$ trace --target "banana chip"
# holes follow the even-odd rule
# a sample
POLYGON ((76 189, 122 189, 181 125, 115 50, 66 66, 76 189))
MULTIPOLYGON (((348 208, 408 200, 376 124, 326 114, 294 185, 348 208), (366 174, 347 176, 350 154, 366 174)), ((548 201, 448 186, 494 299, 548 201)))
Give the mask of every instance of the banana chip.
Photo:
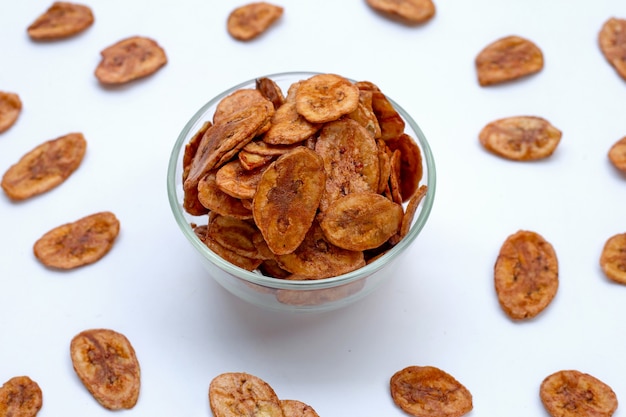
POLYGON ((109 46, 101 51, 101 60, 95 70, 95 75, 99 82, 106 85, 115 85, 124 84, 137 79, 146 77, 156 72, 168 62, 164 49, 155 40, 141 36, 134 36, 119 41, 109 46))
POLYGON ((55 2, 27 28, 27 32, 30 37, 35 40, 55 40, 74 36, 90 27, 94 22, 94 16, 92 11, 89 7, 85 5, 67 2, 55 2))
POLYGON ((544 60, 542 51, 536 44, 529 40, 518 36, 508 36, 495 41, 487 46, 475 57, 475 63, 479 84, 482 86, 488 86, 502 83, 514 80, 540 72, 543 68, 544 64, 544 60))
POLYGON ((235 9, 229 14, 227 21, 227 29, 229 34, 234 38, 241 41, 249 41, 257 37, 268 30, 282 15, 284 10, 283 7, 264 2, 258 2, 254 3, 250 3, 235 9))
POLYGON ((622 284, 626 284, 626 233, 620 233, 611 237, 606 241, 601 253, 600 262, 601 267, 607 277, 614 282, 622 284))
POLYGON ((626 80, 626 19, 619 19, 614 17, 607 20, 603 25, 599 33, 598 38, 600 49, 605 58, 611 65, 622 79, 626 80))
POLYGON ((367 0, 367 4, 373 9, 390 18, 396 20, 409 24, 419 24, 427 22, 435 15, 436 9, 432 0, 367 0))
POLYGON ((14 125, 20 115, 22 108, 22 103, 18 94, 8 92, 0 91, 0 133, 7 131, 10 127, 14 125))
POLYGON ((609 160, 616 168, 622 172, 626 173, 626 137, 623 137, 611 146, 608 155, 609 160))
POLYGON ((43 403, 43 396, 39 385, 28 376, 18 376, 10 379, 0 387, 0 416, 25 417, 35 417, 42 407, 43 403))
POLYGON ((336 120, 342 116, 351 113, 358 107, 359 101, 359 91, 357 86, 347 79, 341 76, 334 74, 319 74, 313 76, 308 79, 301 82, 296 93, 296 108, 298 113, 307 120, 312 123, 324 123, 336 120))

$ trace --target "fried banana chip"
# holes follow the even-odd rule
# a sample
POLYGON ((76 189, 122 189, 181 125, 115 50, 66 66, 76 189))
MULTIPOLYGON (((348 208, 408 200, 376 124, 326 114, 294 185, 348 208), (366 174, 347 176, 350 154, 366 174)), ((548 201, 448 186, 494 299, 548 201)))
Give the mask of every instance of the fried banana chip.
POLYGON ((494 276, 495 288, 500 305, 503 310, 511 319, 518 320, 530 319, 536 316, 548 306, 556 295, 559 283, 558 276, 558 263, 556 254, 551 244, 536 232, 520 230, 506 239, 501 248, 494 267, 494 276))
POLYGON ((429 21, 435 15, 436 9, 432 0, 367 0, 367 3, 371 8, 384 15, 407 24, 420 24, 429 21))
POLYGON ((220 257, 236 266, 249 271, 255 270, 262 263, 261 259, 247 257, 225 247, 210 236, 206 235, 204 242, 207 246, 210 249, 220 257))
POLYGON ((8 92, 0 91, 0 133, 7 131, 10 127, 14 125, 20 115, 22 108, 22 103, 18 94, 8 92))
POLYGON ((620 233, 609 238, 606 242, 601 253, 600 262, 601 267, 607 277, 617 283, 626 284, 626 233, 620 233))
POLYGON ((219 167, 228 161, 240 151, 244 146, 258 135, 264 132, 269 126, 269 122, 274 112, 273 105, 266 99, 265 102, 259 103, 232 114, 218 124, 214 124, 205 132, 192 161, 189 170, 189 174, 184 183, 184 190, 195 188, 202 177, 215 168, 219 167))
POLYGON ((552 155, 561 140, 562 132, 545 119, 533 116, 516 116, 496 120, 487 124, 479 134, 479 140, 483 147, 494 154, 507 159, 518 161, 532 161, 546 158, 552 155))
POLYGON ((373 92, 359 89, 359 103, 356 110, 349 114, 348 116, 359 123, 369 131, 375 139, 381 138, 382 134, 381 128, 376 115, 373 110, 373 92))
POLYGON ((277 109, 284 103, 285 99, 284 95, 281 88, 275 81, 270 78, 266 77, 262 77, 255 80, 255 88, 261 92, 265 98, 271 101, 275 109, 277 109))
POLYGON ((390 380, 390 388, 393 401, 405 412, 415 417, 459 417, 473 410, 473 399, 469 390, 451 375, 438 368, 430 366, 409 366, 395 373, 390 380))
POLYGON ((248 219, 252 218, 252 213, 250 209, 244 205, 243 200, 231 196, 222 191, 216 183, 216 171, 212 171, 202 178, 197 187, 198 193, 198 199, 203 206, 215 213, 227 216, 235 217, 241 219, 248 219))
POLYGON ((51 268, 62 269, 72 269, 94 263, 106 255, 110 251, 119 232, 120 225, 118 220, 112 212, 100 212, 82 218, 74 222, 59 226, 49 231, 36 241, 33 248, 34 254, 41 263, 51 268))
POLYGON ((215 178, 216 183, 220 190, 233 197, 241 199, 252 199, 256 193, 256 189, 261 177, 267 166, 263 166, 253 170, 246 170, 242 165, 239 159, 237 159, 224 165, 218 169, 215 178))
POLYGON ((256 38, 268 30, 282 15, 284 11, 283 7, 265 2, 257 2, 244 5, 233 10, 229 15, 227 21, 227 31, 233 38, 242 41, 248 41, 256 38))
POLYGON ((404 131, 406 124, 400 115, 380 89, 380 88, 371 82, 367 81, 359 81, 356 84, 359 89, 364 91, 368 91, 372 93, 372 109, 378 121, 381 131, 381 138, 386 141, 394 139, 400 136, 404 131))
POLYGON ((608 157, 613 166, 622 172, 626 173, 626 137, 624 137, 613 144, 608 153, 608 157))
POLYGON ((291 279, 309 280, 326 278, 336 276, 353 271, 365 265, 364 257, 362 252, 349 250, 341 248, 329 242, 317 221, 314 221, 301 244, 296 250, 291 253, 275 256, 278 263, 281 268, 290 272, 294 275, 291 279))
POLYGON ((601 51, 606 59, 613 67, 621 78, 626 79, 626 19, 620 19, 612 17, 603 24, 598 36, 599 44, 601 51))
POLYGON ((326 238, 330 243, 344 249, 355 251, 362 251, 379 247, 391 237, 399 232, 403 217, 403 209, 401 205, 393 202, 381 195, 374 192, 364 192, 362 193, 351 193, 334 201, 325 212, 320 224, 326 238))
POLYGON ((230 372, 218 375, 210 383, 208 394, 211 411, 215 417, 284 417, 279 399, 274 390, 268 383, 256 376, 240 372, 230 372))
POLYGON ((16 201, 24 200, 51 190, 61 184, 80 166, 86 151, 87 142, 81 133, 71 133, 64 136, 44 142, 27 153, 15 164, 8 169, 3 176, 0 184, 7 196, 16 201))
POLYGON ((124 84, 137 79, 146 77, 153 74, 165 65, 168 61, 167 57, 163 48, 155 40, 141 36, 133 36, 119 41, 109 46, 101 51, 101 60, 95 70, 95 75, 99 82, 106 85, 115 85, 124 84))
POLYGON ((324 169, 324 163, 321 157, 313 151, 305 147, 299 147, 275 160, 261 177, 253 202, 253 215, 256 223, 273 253, 281 255, 293 252, 302 242, 314 219, 323 193, 326 176, 324 169))
POLYGON ((265 143, 275 145, 288 145, 297 144, 306 140, 319 130, 320 124, 311 123, 299 114, 296 109, 296 103, 292 101, 286 101, 282 106, 277 109, 272 119, 270 128, 264 135, 262 139, 265 143))
POLYGON ((488 86, 502 83, 514 80, 534 74, 542 70, 544 65, 544 60, 542 51, 536 44, 529 40, 518 36, 508 36, 497 40, 487 46, 479 52, 475 59, 475 65, 478 77, 478 81, 481 86, 488 86))
POLYGON ((91 9, 85 5, 67 2, 55 2, 27 28, 27 32, 31 39, 38 40, 55 40, 70 37, 82 32, 91 26, 95 20, 91 9))
POLYGON ((406 206, 401 225, 397 235, 393 237, 390 241, 393 245, 397 244, 401 240, 409 233, 414 217, 421 202, 426 195, 428 189, 427 185, 421 185, 411 198, 406 206))
MULTIPOLYGON (((182 165, 183 169, 182 179, 184 183, 189 174, 191 164, 199 146, 201 140, 204 134, 212 124, 210 121, 206 121, 203 125, 192 137, 185 146, 182 165)), ((188 213, 195 216, 200 216, 208 213, 208 209, 202 205, 198 198, 198 189, 196 187, 185 190, 183 197, 183 208, 188 213)))
POLYGON ((334 74, 317 74, 305 80, 301 81, 296 94, 296 108, 298 113, 307 120, 312 123, 324 123, 336 120, 342 116, 353 112, 357 107, 359 103, 359 88, 349 80, 341 76, 334 74))
POLYGON ((320 417, 313 408, 307 404, 298 400, 284 400, 283 398, 280 402, 284 417, 320 417))
POLYGON ((321 156, 324 162, 324 166, 327 176, 324 195, 320 204, 320 209, 323 213, 333 201, 352 192, 376 192, 378 188, 380 172, 378 152, 378 146, 375 140, 364 127, 354 120, 347 118, 342 119, 325 124, 320 133, 315 146, 315 152, 321 156))
POLYGON ((0 387, 0 416, 13 417, 35 417, 41 408, 43 403, 43 397, 41 389, 37 383, 27 376, 18 376, 10 379, 0 387))
POLYGON ((139 396, 141 380, 140 367, 134 348, 124 334, 108 329, 89 329, 81 332, 74 336, 70 344, 70 354, 73 367, 78 377, 97 402, 107 409, 112 410, 131 409, 136 405, 139 396))
POLYGON ((217 215, 212 215, 208 224, 207 237, 214 240, 222 246, 236 253, 241 256, 254 259, 262 259, 254 239, 258 231, 256 227, 253 223, 240 219, 229 216, 217 215))
POLYGON ((232 115, 255 105, 267 106, 270 102, 259 90, 250 88, 248 89, 241 89, 237 90, 220 100, 216 107, 213 117, 213 124, 216 124, 226 122, 232 115))
POLYGON ((421 150, 413 138, 406 133, 402 133, 397 139, 388 141, 387 144, 392 151, 400 151, 399 181, 400 193, 402 202, 408 201, 416 191, 423 176, 423 171, 421 150))
POLYGON ((588 416, 601 417, 609 417, 613 415, 618 405, 617 397, 611 387, 593 376, 576 370, 560 370, 546 377, 541 383, 539 392, 541 400, 546 410, 553 417, 584 417, 588 416))

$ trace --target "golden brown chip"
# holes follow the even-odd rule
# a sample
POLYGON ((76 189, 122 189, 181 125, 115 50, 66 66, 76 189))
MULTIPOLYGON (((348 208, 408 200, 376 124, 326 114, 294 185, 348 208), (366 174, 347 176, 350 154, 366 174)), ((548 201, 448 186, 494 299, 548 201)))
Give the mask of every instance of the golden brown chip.
POLYGON ((222 191, 216 183, 216 171, 210 171, 206 176, 201 179, 197 187, 198 192, 197 196, 202 205, 211 211, 218 214, 244 219, 248 219, 252 218, 252 213, 250 209, 245 206, 242 200, 231 196, 222 191))
POLYGON ((95 75, 101 84, 116 85, 127 83, 131 81, 151 75, 164 66, 168 61, 167 57, 163 48, 155 40, 142 36, 134 36, 119 41, 106 48, 101 51, 102 58, 95 71, 95 75))
POLYGON ((558 263, 556 254, 551 244, 536 232, 520 230, 506 239, 501 248, 494 267, 494 276, 495 288, 500 305, 505 313, 514 320, 530 319, 536 316, 548 306, 556 295, 559 283, 558 276, 558 263))
POLYGON ((365 91, 370 91, 372 94, 372 109, 378 121, 381 131, 381 139, 385 140, 385 141, 394 139, 400 136, 404 131, 406 123, 398 112, 387 98, 382 92, 378 86, 368 81, 359 81, 356 84, 359 89, 365 91))
POLYGON ((202 177, 215 168, 219 167, 230 160, 234 156, 249 142, 268 128, 268 123, 274 112, 273 105, 267 99, 266 101, 241 110, 232 114, 218 124, 213 124, 204 134, 189 168, 189 174, 184 183, 184 190, 195 188, 202 177))
POLYGON ((232 115, 255 105, 267 106, 271 102, 257 89, 248 88, 246 89, 240 89, 235 91, 218 102, 213 118, 213 124, 227 122, 232 115))
POLYGON ((418 24, 423 23, 429 20, 435 15, 436 9, 432 0, 367 0, 367 4, 375 10, 389 17, 408 24, 418 24))
POLYGON ((285 399, 279 401, 284 415, 284 417, 319 417, 313 408, 307 404, 298 400, 283 400, 285 399))
POLYGON ((77 375, 86 388, 103 407, 110 410, 131 409, 137 404, 140 388, 140 366, 134 348, 126 337, 121 333, 108 329, 89 329, 79 333, 71 340, 70 349, 70 354, 73 367, 77 375))
POLYGON ((359 103, 355 111, 351 112, 348 116, 359 123, 369 131, 375 139, 381 138, 382 133, 381 128, 376 115, 373 110, 373 92, 359 89, 359 103))
POLYGON ((273 253, 280 255, 293 252, 302 242, 314 219, 323 193, 326 176, 324 169, 324 164, 320 156, 310 149, 303 147, 298 147, 275 160, 263 174, 257 188, 253 203, 253 215, 256 223, 273 253))
POLYGON ((483 147, 494 154, 507 159, 519 161, 529 161, 543 159, 551 156, 556 149, 562 137, 562 132, 545 119, 533 116, 517 116, 496 120, 487 124, 479 134, 479 140, 483 147))
POLYGON ((576 370, 560 370, 546 377, 540 385, 540 398, 545 408, 552 417, 585 417, 589 416, 600 417, 609 417, 613 415, 618 405, 617 397, 611 387, 593 376, 576 370))
POLYGON ((80 165, 86 151, 87 142, 81 133, 71 133, 64 136, 44 142, 33 149, 26 154, 6 171, 1 181, 1 185, 5 193, 13 200, 23 200, 47 192, 63 183, 80 165))
POLYGON ((601 253, 600 262, 601 267, 607 277, 613 281, 622 284, 626 284, 626 233, 620 233, 609 238, 606 242, 601 253))
POLYGON ((359 103, 359 88, 349 80, 341 76, 334 74, 317 74, 305 80, 301 81, 298 89, 296 93, 296 108, 298 113, 307 120, 312 123, 324 123, 336 120, 342 116, 353 112, 357 107, 359 103))
POLYGON ((438 368, 430 366, 409 366, 395 373, 390 380, 390 388, 393 401, 405 412, 416 417, 460 417, 473 409, 473 399, 469 390, 451 375, 438 368))
POLYGON ((341 248, 354 251, 362 251, 379 247, 392 236, 399 232, 403 217, 403 209, 401 205, 393 202, 381 195, 374 192, 363 192, 361 193, 351 193, 334 201, 325 212, 320 224, 326 238, 329 242, 341 248))
POLYGON ((281 89, 275 81, 270 78, 266 77, 262 77, 255 80, 255 87, 262 93, 264 97, 271 101, 275 109, 279 108, 283 104, 285 100, 284 94, 281 89))
POLYGON ((400 150, 399 183, 401 200, 406 203, 416 191, 422 178, 423 172, 421 151, 415 140, 406 133, 402 133, 397 139, 388 141, 387 144, 392 151, 400 150))
POLYGON ((228 163, 219 168, 215 177, 216 183, 220 190, 233 197, 241 199, 252 199, 255 195, 257 186, 263 173, 267 166, 263 166, 253 170, 245 170, 239 159, 228 163))
POLYGON ((118 220, 112 212, 100 212, 82 218, 74 222, 61 225, 49 231, 36 241, 33 248, 34 254, 39 261, 48 267, 60 269, 71 269, 94 263, 106 255, 110 251, 119 232, 120 225, 118 220))
POLYGON ((599 40, 599 44, 601 51, 607 60, 621 77, 626 81, 626 19, 620 19, 612 17, 603 24, 598 36, 599 40))
POLYGON ((317 221, 314 221, 301 244, 291 253, 276 256, 279 266, 295 275, 292 279, 306 280, 327 278, 336 276, 353 271, 365 265, 364 257, 362 252, 349 250, 338 247, 329 242, 317 221))
POLYGON ((262 259, 255 244, 254 237, 258 231, 255 225, 251 222, 229 216, 217 215, 212 215, 208 224, 207 237, 212 239, 224 247, 244 257, 255 259, 262 259))
POLYGON ((270 129, 263 135, 263 141, 268 144, 277 145, 290 145, 299 143, 309 138, 319 130, 320 125, 312 123, 307 120, 296 111, 296 103, 291 101, 286 101, 282 106, 277 109, 272 119, 270 129))
POLYGON ((376 192, 378 188, 380 172, 377 143, 367 130, 357 122, 347 117, 325 124, 320 133, 314 149, 322 157, 327 177, 324 195, 320 204, 320 209, 323 213, 333 201, 340 197, 353 192, 376 192))
POLYGON ((536 44, 529 40, 518 36, 508 36, 497 40, 490 44, 480 51, 475 60, 475 64, 479 83, 482 87, 510 81, 534 74, 542 70, 544 65, 543 54, 541 50, 536 44))
POLYGON ((268 30, 282 15, 284 11, 283 7, 265 2, 257 2, 244 5, 233 10, 229 15, 227 21, 227 30, 230 35, 237 40, 246 41, 252 40, 268 30))
POLYGON ((27 28, 27 32, 30 37, 35 40, 54 40, 73 36, 85 30, 94 23, 94 17, 91 9, 85 5, 67 2, 55 2, 27 28))
POLYGON ((402 156, 399 150, 392 151, 390 162, 390 167, 389 190, 389 194, 391 201, 396 203, 401 204, 403 199, 401 193, 400 183, 401 171, 401 164, 402 166, 401 158, 402 156))
POLYGON ((215 417, 284 417, 281 407, 280 401, 272 387, 266 382, 260 378, 246 373, 238 372, 230 372, 218 375, 211 381, 208 394, 211 411, 215 417))
POLYGON ((210 236, 206 236, 204 242, 207 246, 211 250, 220 257, 236 266, 249 271, 253 271, 261 264, 262 260, 245 256, 238 253, 223 246, 210 236))
POLYGON ((43 400, 42 391, 37 383, 27 376, 18 376, 10 379, 0 387, 0 416, 13 417, 33 417, 37 415, 42 406, 43 400))
POLYGON ((0 133, 7 131, 10 127, 14 125, 20 115, 22 108, 22 102, 18 94, 8 92, 0 91, 0 133))
POLYGON ((415 214, 419 205, 423 199, 426 195, 428 189, 427 185, 421 185, 411 198, 406 206, 401 225, 399 230, 397 236, 393 237, 389 243, 396 244, 408 234, 412 225, 415 214))
POLYGON ((626 136, 614 143, 608 153, 608 157, 611 163, 619 170, 626 173, 626 136))

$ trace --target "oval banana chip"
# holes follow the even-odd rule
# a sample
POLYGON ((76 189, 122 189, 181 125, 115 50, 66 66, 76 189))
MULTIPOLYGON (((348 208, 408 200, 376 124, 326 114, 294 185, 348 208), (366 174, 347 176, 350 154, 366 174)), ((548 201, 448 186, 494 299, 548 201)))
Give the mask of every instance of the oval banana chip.
POLYGON ((15 124, 22 110, 22 103, 18 94, 9 92, 0 91, 0 134, 6 131, 15 124))
POLYGON ((409 414, 418 417, 459 417, 466 414, 473 409, 473 400, 470 391, 450 374, 438 368, 431 366, 409 366, 395 373, 390 380, 390 386, 392 398, 396 405, 409 414))
POLYGON ((313 408, 307 404, 298 400, 280 400, 281 409, 282 409, 284 417, 320 417, 313 408))
POLYGON ((436 9, 432 0, 367 0, 367 4, 373 9, 388 17, 402 22, 408 24, 419 24, 427 22, 435 15, 436 9))
POLYGON ((601 267, 607 277, 613 281, 622 284, 626 284, 626 233, 620 233, 609 238, 606 242, 601 253, 600 262, 601 267))
POLYGON ((100 212, 82 218, 74 222, 59 226, 49 231, 36 241, 33 248, 34 254, 41 263, 51 268, 62 269, 72 269, 94 263, 106 255, 110 251, 119 232, 120 225, 118 220, 112 212, 100 212))
POLYGON ((475 65, 478 77, 478 81, 481 86, 488 86, 502 83, 514 80, 534 74, 542 70, 544 65, 544 60, 542 51, 536 44, 529 40, 518 36, 508 36, 497 40, 487 46, 479 52, 475 59, 475 65))
POLYGON ((514 320, 530 319, 536 316, 548 306, 556 295, 559 283, 558 278, 558 263, 556 254, 551 244, 536 232, 520 230, 506 239, 501 248, 494 269, 495 288, 500 305, 505 313, 514 320))
POLYGON ((342 116, 353 112, 357 107, 359 103, 359 88, 349 80, 341 76, 334 74, 317 74, 305 80, 301 81, 296 93, 296 108, 298 113, 311 123, 324 123, 336 120, 342 116))
POLYGON ((101 51, 101 60, 95 70, 95 75, 99 82, 106 85, 115 85, 124 84, 137 79, 146 77, 154 73, 166 64, 168 60, 164 50, 157 42, 152 39, 141 36, 135 36, 123 39, 109 46, 101 51))
POLYGON ((532 161, 547 158, 553 154, 561 140, 562 132, 545 119, 533 116, 517 116, 496 120, 486 125, 479 134, 479 140, 483 147, 494 154, 507 159, 519 161, 532 161))
POLYGON ((604 23, 599 33, 598 38, 600 49, 606 59, 616 71, 620 77, 626 80, 626 19, 620 19, 612 17, 604 23))
POLYGON ((70 354, 73 367, 77 375, 85 387, 104 408, 111 410, 131 409, 136 405, 139 396, 141 380, 139 363, 134 348, 126 337, 121 333, 108 329, 89 329, 81 332, 72 338, 70 345, 70 354))
POLYGON ((354 251, 363 251, 379 247, 391 237, 399 232, 404 213, 401 205, 393 202, 381 195, 373 192, 364 192, 360 193, 351 193, 334 201, 325 212, 319 224, 329 242, 341 248, 354 251))
POLYGON ((18 376, 10 379, 0 387, 0 416, 23 417, 35 417, 43 405, 43 397, 41 389, 37 383, 27 376, 18 376))
POLYGON ((608 157, 613 166, 622 172, 626 173, 626 137, 623 137, 611 146, 608 153, 608 157))
POLYGON ((64 182, 80 165, 85 155, 87 143, 82 133, 70 133, 70 134, 42 143, 27 153, 15 164, 8 169, 3 176, 0 184, 7 196, 16 201, 24 200, 51 190, 64 182))
POLYGON ((298 147, 280 157, 270 165, 263 174, 259 182, 253 202, 253 216, 256 223, 273 253, 281 255, 293 252, 301 243, 314 220, 324 189, 326 178, 323 161, 321 157, 313 151, 305 147, 298 147))
POLYGON ((242 41, 248 41, 256 38, 266 31, 282 16, 284 9, 279 6, 265 2, 257 2, 244 5, 233 10, 229 15, 227 21, 227 31, 233 38, 242 41))
POLYGON ((613 415, 618 405, 617 397, 611 387, 593 376, 576 370, 560 370, 546 377, 540 385, 540 398, 546 410, 553 417, 584 417, 588 416, 601 417, 609 417, 613 415))
POLYGON ((231 372, 218 375, 210 382, 208 395, 211 411, 215 417, 235 417, 239 416, 256 417, 284 417, 279 399, 274 390, 268 383, 253 375, 241 372, 231 372))
POLYGON ((89 28, 94 22, 94 16, 90 7, 81 4, 66 2, 55 2, 27 28, 27 32, 30 37, 35 40, 53 40, 65 38, 73 36, 89 28))

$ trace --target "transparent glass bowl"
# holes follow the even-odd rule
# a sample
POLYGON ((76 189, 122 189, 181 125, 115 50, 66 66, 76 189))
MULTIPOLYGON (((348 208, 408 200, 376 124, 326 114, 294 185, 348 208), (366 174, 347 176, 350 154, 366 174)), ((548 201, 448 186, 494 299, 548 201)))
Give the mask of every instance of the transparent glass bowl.
MULTIPOLYGON (((228 262, 213 252, 196 236, 190 224, 206 224, 207 220, 206 216, 195 217, 189 214, 183 209, 182 161, 185 146, 206 120, 211 120, 217 104, 223 98, 238 89, 255 87, 256 78, 241 83, 228 89, 209 101, 194 114, 181 131, 174 145, 169 162, 167 176, 167 186, 169 201, 174 217, 182 232, 198 255, 208 274, 232 294, 254 305, 271 310, 290 312, 316 312, 334 310, 351 304, 369 294, 383 282, 394 275, 396 262, 409 248, 425 225, 431 211, 435 193, 436 177, 434 161, 428 142, 418 125, 409 114, 389 97, 388 99, 406 123, 405 132, 416 140, 421 150, 423 170, 422 184, 428 185, 428 192, 418 208, 409 232, 401 241, 381 257, 359 269, 339 276, 319 280, 293 281, 264 276, 260 273, 247 271, 228 262)), ((273 79, 286 92, 292 83, 309 78, 317 73, 310 72, 286 72, 263 76, 273 79)), ((376 80, 368 80, 376 84, 376 80)))

